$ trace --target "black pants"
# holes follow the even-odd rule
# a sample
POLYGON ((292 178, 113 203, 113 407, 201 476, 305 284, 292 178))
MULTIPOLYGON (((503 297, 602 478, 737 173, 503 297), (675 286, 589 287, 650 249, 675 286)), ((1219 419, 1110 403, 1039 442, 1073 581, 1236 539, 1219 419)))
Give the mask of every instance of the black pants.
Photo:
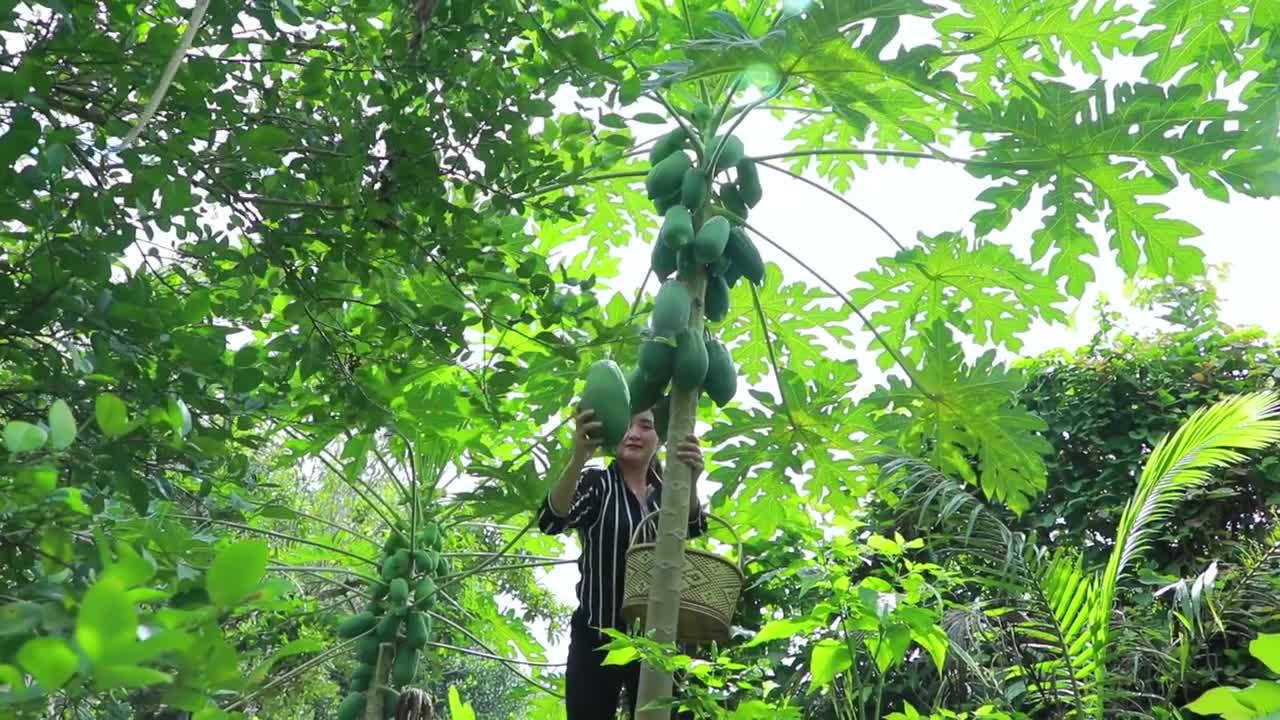
MULTIPOLYGON (((599 646, 609 641, 608 637, 588 625, 583 614, 575 612, 571 621, 571 630, 566 672, 566 694, 567 720, 616 720, 620 692, 625 687, 627 694, 627 718, 634 718, 640 671, 639 660, 623 665, 601 665, 608 651, 598 650, 599 646)), ((691 713, 676 713, 673 709, 671 717, 680 720, 693 717, 691 713)))

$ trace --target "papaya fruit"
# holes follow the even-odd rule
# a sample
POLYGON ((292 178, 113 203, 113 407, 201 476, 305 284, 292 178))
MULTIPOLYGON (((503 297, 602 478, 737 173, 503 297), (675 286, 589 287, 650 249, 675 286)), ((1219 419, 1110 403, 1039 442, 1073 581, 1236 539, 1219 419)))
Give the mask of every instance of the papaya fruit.
POLYGON ((438 576, 440 573, 440 567, 443 557, 441 553, 436 550, 426 550, 428 562, 434 567, 434 574, 438 576))
POLYGON ((643 343, 639 352, 639 367, 652 379, 663 385, 669 380, 673 369, 675 347, 673 339, 650 339, 643 343))
POLYGON ((397 653, 393 663, 392 680, 395 685, 403 687, 411 684, 416 676, 420 650, 403 647, 397 653))
POLYGON ((731 227, 729 220, 722 216, 717 215, 706 220, 698 230, 693 239, 692 245, 695 260, 699 263, 706 264, 715 262, 722 256, 726 245, 731 227))
POLYGON ((740 222, 745 221, 748 217, 749 209, 738 191, 737 186, 733 184, 726 183, 720 186, 719 194, 721 203, 724 209, 733 215, 735 220, 740 222))
POLYGON ((389 584, 388 602, 397 607, 403 607, 407 602, 409 590, 407 582, 404 578, 394 578, 389 584))
POLYGON ((762 188, 760 184, 758 169, 755 162, 747 158, 742 158, 737 164, 737 187, 739 196, 748 207, 755 207, 762 199, 762 188))
POLYGON ((414 606, 422 610, 428 610, 434 607, 434 603, 436 598, 436 585, 433 579, 429 577, 425 577, 418 582, 414 592, 414 606))
POLYGON ((687 245, 677 253, 677 278, 683 280, 687 280, 692 277, 698 266, 693 249, 691 245, 687 245))
POLYGON ((708 366, 707 348, 701 332, 686 331, 679 338, 676 350, 673 374, 673 383, 676 388, 686 391, 693 391, 702 385, 705 378, 708 366))
POLYGON ((703 387, 706 393, 718 406, 722 407, 730 401, 736 393, 737 385, 737 372, 730 354, 726 346, 717 339, 712 338, 707 344, 708 367, 703 387))
POLYGON ((725 252, 732 262, 731 269, 736 269, 742 277, 746 278, 755 285, 760 286, 763 282, 765 271, 764 263, 756 246, 741 228, 735 227, 731 229, 729 239, 726 245, 725 252))
POLYGON ((668 209, 664 215, 664 220, 658 236, 658 241, 675 250, 682 248, 694 238, 692 216, 688 208, 682 205, 674 205, 668 209))
POLYGON ((688 138, 687 132, 683 126, 677 126, 675 129, 659 138, 650 149, 649 161, 651 165, 656 165, 677 151, 683 149, 688 138))
POLYGON ((394 639, 402 621, 402 615, 398 612, 389 612, 378 622, 376 633, 377 639, 381 642, 390 642, 394 639))
MULTIPOLYGON (((453 573, 452 565, 447 557, 441 556, 438 561, 435 576, 437 578, 447 577, 453 573)), ((629 404, 629 397, 628 399, 628 406, 629 404)))
POLYGON ((715 174, 731 167, 735 167, 745 157, 745 149, 741 140, 731 135, 727 137, 721 135, 712 140, 710 152, 714 152, 715 148, 724 143, 716 162, 715 174))
POLYGON ((708 275, 704 299, 704 314, 707 320, 714 322, 724 321, 730 306, 730 289, 723 276, 715 275, 708 275))
POLYGON ((675 280, 668 280, 663 283, 655 298, 651 319, 651 327, 654 335, 667 338, 677 338, 688 326, 692 299, 685 284, 675 280))
POLYGON ((655 427, 660 440, 665 441, 667 434, 670 417, 670 396, 664 393, 655 404, 653 408, 653 412, 655 427))
POLYGON ((679 204, 681 199, 681 194, 677 192, 671 195, 653 200, 655 208, 658 214, 663 215, 671 208, 679 204))
POLYGON ((368 689, 375 670, 374 666, 365 664, 361 664, 354 672, 351 679, 350 689, 356 691, 364 691, 368 689))
POLYGON ((357 720, 365 709, 366 697, 364 692, 355 691, 348 693, 340 705, 337 715, 337 720, 357 720))
POLYGON ((435 550, 439 550, 442 540, 441 528, 435 521, 429 520, 424 523, 422 530, 419 533, 419 540, 424 549, 435 550))
POLYGON ((433 573, 435 569, 436 559, 429 550, 418 549, 413 552, 415 571, 419 573, 433 573))
POLYGON ((370 584, 370 595, 373 600, 380 600, 387 594, 389 587, 388 583, 384 581, 370 584))
POLYGON ((723 254, 713 262, 707 264, 707 273, 714 276, 723 276, 729 268, 731 264, 730 258, 723 254))
POLYGON ((409 615, 406 624, 405 645, 410 648, 416 650, 420 650, 425 647, 428 640, 428 635, 429 629, 426 615, 422 612, 414 612, 409 615))
POLYGON ((678 150, 652 166, 646 176, 645 182, 647 195, 650 201, 675 195, 679 195, 683 178, 685 171, 691 167, 691 162, 687 154, 678 150))
POLYGON ((708 187, 706 178, 698 168, 690 167, 684 174, 681 187, 681 204, 691 211, 696 211, 704 205, 708 196, 708 187))
POLYGON ((383 699, 383 720, 394 720, 399 702, 400 694, 399 692, 390 688, 384 687, 380 691, 383 699))
POLYGON ((660 281, 665 281, 677 268, 677 251, 662 242, 654 242, 651 257, 651 269, 660 281))
POLYGON ((730 263, 729 267, 720 275, 724 280, 727 286, 731 289, 742 277, 741 270, 735 265, 730 263))
MULTIPOLYGON (((595 361, 588 371, 586 382, 582 395, 581 407, 594 411, 594 419, 602 424, 604 446, 613 449, 621 442, 630 424, 630 396, 626 380, 617 364, 609 358, 595 361)), ((686 306, 685 316, 687 324, 688 311, 686 306)))
POLYGON ((354 648, 356 658, 362 663, 370 665, 376 664, 378 658, 380 641, 376 635, 367 635, 356 642, 354 648))
POLYGON ((707 105, 699 101, 694 103, 691 114, 691 116, 697 126, 701 128, 706 126, 709 122, 711 118, 712 109, 707 105))
POLYGON ((398 550, 405 547, 405 537, 396 529, 392 529, 389 533, 383 547, 383 553, 384 557, 392 555, 398 550))
POLYGON ((381 578, 385 581, 389 581, 395 578, 404 576, 409 570, 410 560, 410 554, 407 548, 401 548, 385 560, 382 566, 381 578))
POLYGON ((372 629, 377 624, 377 617, 371 612, 366 611, 350 616, 341 622, 337 629, 337 634, 339 638, 348 639, 362 635, 372 629))
POLYGON ((628 382, 631 402, 631 413, 634 415, 651 408, 665 387, 665 382, 661 387, 656 379, 649 376, 643 368, 637 367, 631 373, 628 378, 628 382))

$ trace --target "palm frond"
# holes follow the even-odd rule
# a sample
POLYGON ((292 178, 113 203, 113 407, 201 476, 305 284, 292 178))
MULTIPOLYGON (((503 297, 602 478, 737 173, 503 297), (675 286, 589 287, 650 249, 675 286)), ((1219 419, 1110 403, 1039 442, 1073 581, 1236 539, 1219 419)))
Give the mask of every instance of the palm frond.
POLYGON ((1161 440, 1150 455, 1140 475, 1137 488, 1121 516, 1112 553, 1101 577, 1094 618, 1096 636, 1093 643, 1102 655, 1095 671, 1101 677, 1106 660, 1105 653, 1114 597, 1118 583, 1132 563, 1149 544, 1151 535, 1158 523, 1168 517, 1175 505, 1183 499, 1188 491, 1201 485, 1209 478, 1211 470, 1240 462, 1246 456, 1240 451, 1261 449, 1280 440, 1280 399, 1272 391, 1232 396, 1193 413, 1174 434, 1161 440))

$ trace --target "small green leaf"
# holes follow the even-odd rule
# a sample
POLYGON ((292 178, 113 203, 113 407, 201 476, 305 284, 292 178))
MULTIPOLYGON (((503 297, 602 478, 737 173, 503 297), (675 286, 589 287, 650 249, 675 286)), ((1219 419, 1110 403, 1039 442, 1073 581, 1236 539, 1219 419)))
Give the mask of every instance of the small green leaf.
POLYGON ((1267 666, 1274 673, 1280 673, 1280 634, 1271 634, 1263 633, 1250 642, 1249 650, 1252 655, 1267 666))
POLYGON ((17 659, 26 670, 31 673, 48 693, 60 689, 75 672, 79 662, 77 655, 62 638, 48 637, 36 637, 26 642, 18 652, 17 659))
POLYGON ((457 688, 454 686, 450 686, 448 698, 450 711, 450 717, 454 720, 477 720, 474 711, 470 705, 461 701, 457 688))
POLYGON ((641 112, 632 117, 635 121, 647 124, 655 124, 659 125, 666 124, 667 120, 658 114, 646 112, 641 112))
POLYGON ((186 437, 190 432, 192 428, 192 420, 188 407, 182 399, 178 398, 170 398, 168 402, 168 412, 169 420, 175 431, 182 437, 186 437))
POLYGON ((811 656, 811 671, 813 679, 813 686, 817 688, 827 685, 840 673, 852 667, 852 657, 847 645, 834 639, 826 639, 819 642, 814 646, 811 656))
POLYGON ((49 411, 49 421, 51 445, 56 450, 66 449, 75 439, 77 430, 75 419, 67 403, 63 399, 59 399, 54 402, 49 411))
POLYGON ((784 619, 773 620, 766 624, 744 647, 748 648, 778 639, 789 639, 799 634, 808 633, 815 627, 815 623, 808 621, 783 618, 784 619))
POLYGON ((135 665, 111 665, 97 668, 94 672, 95 685, 103 689, 126 688, 142 688, 172 682, 172 678, 169 674, 149 668, 135 665))
POLYGON ((27 422, 14 420, 7 423, 4 429, 4 441, 6 446, 11 453, 18 454, 32 452, 41 448, 45 445, 48 435, 46 431, 40 427, 27 422))
POLYGON ((268 556, 268 548, 265 542, 257 540, 248 540, 229 546, 220 552, 209 569, 206 578, 206 588, 209 595, 216 605, 222 608, 233 606, 243 600, 259 584, 265 573, 268 556))
POLYGON ((129 647, 136 641, 137 620, 135 607, 129 602, 125 590, 115 578, 104 578, 91 587, 82 600, 77 619, 75 634, 77 643, 90 661, 96 664, 129 647))
POLYGON ((95 417, 100 428, 104 434, 111 438, 123 437, 132 429, 129 419, 126 405, 120 398, 111 393, 102 393, 95 399, 95 417))

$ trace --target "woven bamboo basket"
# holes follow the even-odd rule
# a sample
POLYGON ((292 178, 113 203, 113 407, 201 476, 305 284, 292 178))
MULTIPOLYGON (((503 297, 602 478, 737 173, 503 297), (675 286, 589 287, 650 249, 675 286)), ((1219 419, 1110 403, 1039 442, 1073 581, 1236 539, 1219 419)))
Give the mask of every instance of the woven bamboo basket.
MULTIPOLYGON (((713 641, 723 644, 728 640, 731 624, 744 583, 741 540, 732 526, 717 516, 707 515, 728 529, 737 545, 737 564, 713 553, 695 548, 686 548, 677 633, 677 642, 695 646, 707 644, 713 641)), ((643 623, 646 615, 655 559, 656 543, 636 543, 639 532, 659 512, 655 511, 645 516, 636 527, 626 554, 626 568, 621 612, 628 627, 643 623)))

